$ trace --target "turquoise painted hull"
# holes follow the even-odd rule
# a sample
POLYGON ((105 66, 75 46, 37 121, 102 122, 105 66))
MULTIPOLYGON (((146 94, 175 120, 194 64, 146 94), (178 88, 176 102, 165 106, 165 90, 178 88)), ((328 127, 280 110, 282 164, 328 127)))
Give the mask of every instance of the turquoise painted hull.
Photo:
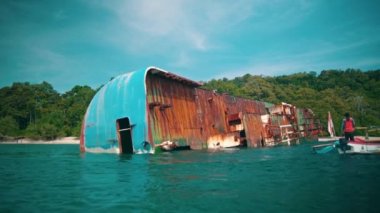
POLYGON ((145 150, 143 146, 146 139, 147 127, 145 77, 147 72, 150 68, 124 74, 115 78, 103 86, 96 94, 88 107, 84 120, 82 132, 82 138, 81 145, 84 146, 85 151, 89 151, 94 150, 108 152, 118 152, 119 148, 116 119, 128 117, 133 128, 132 140, 134 152, 140 152, 145 150))

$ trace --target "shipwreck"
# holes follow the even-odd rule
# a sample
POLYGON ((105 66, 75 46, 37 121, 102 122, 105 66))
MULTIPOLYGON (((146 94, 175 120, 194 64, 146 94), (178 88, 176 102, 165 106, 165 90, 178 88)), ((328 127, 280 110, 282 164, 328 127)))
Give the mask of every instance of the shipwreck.
POLYGON ((284 143, 289 144, 298 142, 301 138, 316 136, 320 130, 319 120, 314 118, 313 112, 309 109, 298 108, 293 105, 285 103, 275 104, 233 96, 227 94, 201 88, 202 84, 155 67, 148 68, 131 72, 118 76, 107 83, 96 93, 88 107, 83 120, 80 141, 80 149, 84 152, 137 153, 153 153, 157 150, 172 144, 169 150, 184 149, 214 149, 232 147, 260 147, 273 146, 284 143))

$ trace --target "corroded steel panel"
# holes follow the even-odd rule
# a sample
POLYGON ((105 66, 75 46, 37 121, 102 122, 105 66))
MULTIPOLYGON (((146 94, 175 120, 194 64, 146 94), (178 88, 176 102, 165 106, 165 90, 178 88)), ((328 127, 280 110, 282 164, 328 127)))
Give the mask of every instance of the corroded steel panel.
POLYGON ((301 136, 306 137, 313 137, 319 134, 321 128, 320 123, 318 119, 315 119, 314 114, 310 109, 297 109, 297 115, 298 123, 300 131, 301 136))
POLYGON ((148 73, 146 78, 148 111, 149 140, 154 142, 154 144, 158 144, 168 140, 177 142, 179 146, 190 145, 202 145, 201 129, 198 123, 196 115, 197 110, 195 101, 194 88, 190 85, 179 82, 160 76, 148 73))
POLYGON ((219 139, 219 143, 232 144, 228 141, 232 134, 240 141, 247 140, 249 146, 255 147, 261 146, 262 124, 260 116, 266 112, 264 103, 252 100, 234 97, 229 95, 216 93, 212 91, 196 88, 159 76, 152 74, 148 74, 146 82, 147 86, 147 96, 149 124, 149 137, 156 145, 166 140, 176 141, 181 145, 190 145, 192 149, 206 148, 208 141, 217 144, 219 139))
POLYGON ((200 89, 196 89, 198 115, 199 123, 201 126, 203 134, 205 138, 216 135, 228 133, 227 123, 228 121, 228 113, 226 105, 221 95, 213 92, 214 91, 209 91, 200 89))
POLYGON ((300 136, 298 121, 298 116, 296 107, 292 105, 284 103, 280 103, 282 104, 273 105, 268 108, 269 114, 270 112, 269 118, 266 118, 267 122, 264 126, 265 130, 264 139, 266 145, 274 145, 280 142, 288 142, 291 140, 298 140, 300 136))
POLYGON ((261 116, 257 114, 245 114, 244 117, 244 126, 247 142, 249 147, 260 147, 264 146, 263 142, 263 127, 261 119, 261 116))
POLYGON ((246 135, 239 137, 244 137, 247 141, 249 146, 255 147, 260 146, 262 126, 262 124, 260 116, 266 113, 265 106, 263 102, 240 98, 224 94, 214 93, 216 92, 200 89, 196 89, 198 111, 198 115, 205 137, 211 137, 217 135, 225 135, 234 132, 241 132, 237 135, 246 135), (240 127, 243 126, 243 129, 240 127))

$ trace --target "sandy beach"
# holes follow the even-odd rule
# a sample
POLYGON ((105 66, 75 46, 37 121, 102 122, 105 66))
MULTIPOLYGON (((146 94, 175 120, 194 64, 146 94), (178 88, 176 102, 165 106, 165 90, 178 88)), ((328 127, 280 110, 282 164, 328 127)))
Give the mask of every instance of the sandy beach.
POLYGON ((12 141, 1 141, 0 144, 79 144, 79 138, 75 137, 62 137, 64 138, 60 138, 53 140, 34 140, 26 138, 16 140, 12 141))

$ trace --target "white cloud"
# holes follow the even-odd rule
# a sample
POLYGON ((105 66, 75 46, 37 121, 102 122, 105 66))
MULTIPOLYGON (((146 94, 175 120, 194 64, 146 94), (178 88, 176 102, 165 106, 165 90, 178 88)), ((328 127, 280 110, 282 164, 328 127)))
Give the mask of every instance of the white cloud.
POLYGON ((264 62, 252 64, 253 65, 237 68, 232 70, 228 70, 219 74, 214 77, 216 79, 227 78, 231 79, 235 77, 242 76, 248 73, 253 75, 257 75, 272 76, 277 75, 284 74, 289 71, 301 71, 302 65, 298 63, 294 62, 290 62, 286 61, 282 62, 276 62, 276 63, 268 61, 264 61, 264 62))
POLYGON ((229 42, 228 36, 234 34, 247 33, 247 26, 257 31, 274 30, 293 26, 300 22, 302 18, 312 11, 312 3, 304 0, 281 1, 249 0, 227 1, 167 0, 156 1, 142 0, 133 0, 129 1, 114 1, 100 4, 100 6, 107 9, 117 18, 104 33, 109 34, 105 36, 115 46, 134 56, 149 57, 160 57, 165 56, 171 66, 179 68, 189 66, 190 62, 203 62, 198 53, 202 54, 206 52, 220 55, 221 51, 227 54, 234 51, 234 44, 229 42))
POLYGON ((104 6, 111 10, 118 18, 121 24, 114 28, 121 27, 115 41, 120 42, 124 39, 124 47, 130 50, 144 50, 156 47, 160 48, 163 52, 167 51, 184 50, 207 51, 217 46, 213 39, 218 33, 247 19, 252 13, 252 2, 247 0, 222 2, 212 1, 197 1, 175 0, 151 1, 147 0, 137 1, 119 1, 111 5, 109 4, 104 6))
POLYGON ((181 68, 189 66, 189 65, 192 61, 186 52, 181 52, 178 56, 176 60, 172 65, 174 68, 181 68))

